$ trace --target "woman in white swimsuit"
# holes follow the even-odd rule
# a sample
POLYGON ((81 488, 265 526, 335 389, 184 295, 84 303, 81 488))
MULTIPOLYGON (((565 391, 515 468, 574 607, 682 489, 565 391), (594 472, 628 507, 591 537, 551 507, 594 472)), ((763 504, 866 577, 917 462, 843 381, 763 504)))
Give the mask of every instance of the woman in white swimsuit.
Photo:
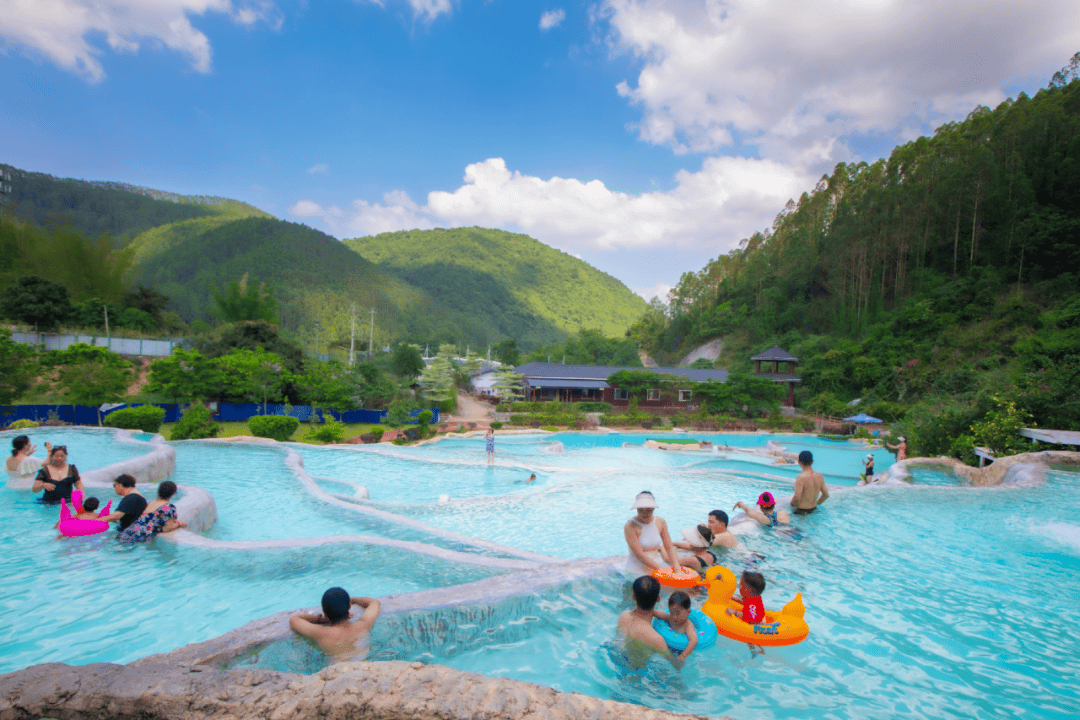
POLYGON ((648 575, 655 569, 676 567, 676 554, 665 520, 653 514, 658 505, 651 492, 644 491, 638 494, 632 508, 637 511, 636 516, 629 519, 624 526, 624 534, 629 550, 625 568, 630 573, 636 575, 648 575))

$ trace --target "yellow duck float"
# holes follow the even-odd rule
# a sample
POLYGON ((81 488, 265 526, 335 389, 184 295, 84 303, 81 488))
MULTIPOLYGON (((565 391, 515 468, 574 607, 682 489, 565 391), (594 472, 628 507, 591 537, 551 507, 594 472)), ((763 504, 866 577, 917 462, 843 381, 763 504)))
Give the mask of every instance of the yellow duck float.
POLYGON ((700 610, 715 622, 718 633, 734 640, 762 646, 782 646, 796 644, 806 639, 809 634, 809 628, 803 617, 805 612, 800 593, 778 611, 765 610, 765 622, 751 625, 741 619, 742 605, 732 599, 739 583, 731 569, 720 566, 712 566, 706 572, 706 579, 700 583, 708 588, 708 598, 700 610), (739 611, 739 615, 730 615, 725 611, 729 608, 739 611))

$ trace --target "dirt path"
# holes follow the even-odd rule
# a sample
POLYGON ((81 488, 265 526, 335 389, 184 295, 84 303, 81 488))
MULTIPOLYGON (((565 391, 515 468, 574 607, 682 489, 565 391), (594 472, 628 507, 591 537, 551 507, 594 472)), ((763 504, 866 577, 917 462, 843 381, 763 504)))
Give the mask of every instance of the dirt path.
POLYGON ((458 408, 454 414, 445 414, 440 417, 440 422, 448 422, 453 421, 487 423, 491 420, 494 406, 479 401, 467 394, 459 393, 457 398, 458 408))

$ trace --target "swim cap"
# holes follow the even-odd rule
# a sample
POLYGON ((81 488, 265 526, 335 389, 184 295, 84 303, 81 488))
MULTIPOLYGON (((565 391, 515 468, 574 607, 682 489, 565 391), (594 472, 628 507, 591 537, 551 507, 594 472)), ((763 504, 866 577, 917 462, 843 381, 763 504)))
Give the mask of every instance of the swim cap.
POLYGON ((775 500, 773 496, 770 492, 766 491, 761 494, 756 502, 760 506, 772 506, 776 504, 775 500))
POLYGON ((813 456, 811 452, 807 450, 799 452, 798 461, 805 465, 811 465, 813 462, 813 456))
POLYGON ((324 615, 332 622, 336 622, 347 617, 348 617, 351 600, 349 594, 343 589, 339 587, 333 587, 324 592, 321 603, 324 615))

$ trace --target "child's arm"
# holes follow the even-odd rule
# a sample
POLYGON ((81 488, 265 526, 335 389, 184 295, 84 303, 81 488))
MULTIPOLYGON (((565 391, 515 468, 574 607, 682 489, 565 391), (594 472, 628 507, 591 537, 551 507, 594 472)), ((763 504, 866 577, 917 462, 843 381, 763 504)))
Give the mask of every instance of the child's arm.
POLYGON ((698 638, 697 631, 693 624, 688 621, 687 622, 686 634, 688 638, 688 643, 686 649, 677 656, 679 660, 685 661, 695 649, 698 642, 698 638))
POLYGON ((651 612, 653 612, 653 617, 660 619, 669 623, 670 625, 670 617, 669 613, 666 613, 655 609, 651 612))

